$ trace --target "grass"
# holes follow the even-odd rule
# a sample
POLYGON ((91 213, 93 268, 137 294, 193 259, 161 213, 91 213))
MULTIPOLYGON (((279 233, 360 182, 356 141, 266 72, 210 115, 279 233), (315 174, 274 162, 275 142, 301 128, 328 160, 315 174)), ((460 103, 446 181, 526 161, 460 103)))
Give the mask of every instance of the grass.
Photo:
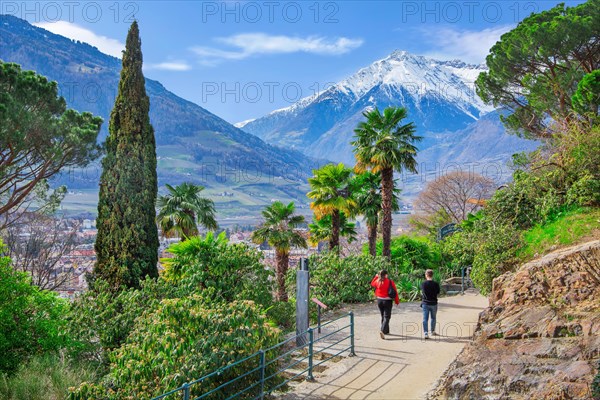
POLYGON ((85 381, 94 381, 97 376, 97 371, 90 367, 70 363, 63 358, 56 354, 46 354, 46 355, 34 357, 14 374, 10 376, 0 374, 0 398, 4 400, 61 400, 67 397, 69 387, 76 387, 85 381))
POLYGON ((524 233, 523 237, 526 244, 524 248, 519 251, 518 256, 523 260, 529 260, 535 257, 536 254, 541 255, 550 251, 554 246, 559 247, 568 246, 579 242, 584 238, 594 235, 600 234, 600 208, 581 208, 574 210, 568 211, 551 222, 536 226, 530 229, 524 233))

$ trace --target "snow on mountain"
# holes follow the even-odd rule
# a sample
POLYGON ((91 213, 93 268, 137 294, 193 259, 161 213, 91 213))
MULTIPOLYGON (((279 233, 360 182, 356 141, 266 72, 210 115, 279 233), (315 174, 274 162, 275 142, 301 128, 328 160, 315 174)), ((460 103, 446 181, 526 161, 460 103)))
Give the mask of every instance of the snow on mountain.
POLYGON ((236 124, 232 124, 237 128, 242 128, 249 123, 255 120, 255 118, 251 119, 249 119, 235 123, 236 124))
POLYGON ((389 56, 372 64, 368 67, 362 69, 352 76, 341 82, 337 86, 341 91, 354 94, 357 99, 379 85, 403 87, 414 97, 419 97, 432 94, 443 99, 463 105, 466 110, 472 105, 482 112, 492 111, 492 107, 486 106, 474 93, 474 82, 480 72, 485 71, 485 67, 466 64, 458 60, 450 61, 441 61, 411 54, 405 51, 396 51, 389 56))
POLYGON ((295 148, 310 154, 339 161, 350 162, 353 158, 347 141, 352 135, 352 128, 362 117, 363 111, 373 107, 383 108, 390 105, 403 106, 409 110, 409 118, 417 124, 421 132, 434 132, 462 129, 494 109, 483 103, 475 93, 474 82, 478 74, 486 69, 482 66, 470 65, 458 60, 442 61, 412 54, 405 51, 396 51, 387 57, 375 62, 318 94, 304 98, 291 106, 274 111, 261 118, 243 124, 244 130, 272 143, 295 148))
MULTIPOLYGON (((284 114, 296 114, 312 104, 322 101, 325 97, 335 95, 336 92, 350 97, 357 101, 363 96, 378 86, 387 86, 404 89, 408 93, 415 98, 431 95, 459 104, 466 112, 472 105, 481 113, 491 112, 494 108, 484 104, 475 93, 474 83, 479 73, 486 70, 484 65, 470 65, 459 60, 447 61, 440 61, 412 54, 405 51, 396 51, 389 56, 361 69, 353 75, 326 90, 319 93, 302 99, 290 106, 273 111, 262 118, 284 114)), ((237 123, 246 126, 248 121, 237 123)), ((473 119, 479 118, 473 115, 473 119)))
POLYGON ((256 135, 270 143, 297 149, 311 156, 353 165, 354 158, 350 144, 357 124, 364 119, 363 112, 374 107, 402 106, 408 109, 407 122, 412 121, 417 127, 417 133, 425 138, 419 145, 420 154, 417 160, 421 163, 453 162, 447 155, 452 154, 455 159, 480 161, 505 159, 513 148, 531 148, 535 143, 501 139, 506 135, 493 108, 487 105, 476 95, 474 83, 480 73, 487 70, 485 65, 471 65, 458 60, 445 61, 412 54, 405 51, 395 51, 387 57, 373 63, 317 95, 304 98, 291 106, 274 111, 243 126, 243 130, 256 135), (493 148, 487 149, 483 146, 467 146, 466 152, 458 148, 481 136, 486 131, 487 140, 493 148), (493 143, 509 146, 504 148, 496 148, 493 143), (487 121, 478 123, 484 116, 487 121), (499 123, 492 126, 491 120, 499 123))

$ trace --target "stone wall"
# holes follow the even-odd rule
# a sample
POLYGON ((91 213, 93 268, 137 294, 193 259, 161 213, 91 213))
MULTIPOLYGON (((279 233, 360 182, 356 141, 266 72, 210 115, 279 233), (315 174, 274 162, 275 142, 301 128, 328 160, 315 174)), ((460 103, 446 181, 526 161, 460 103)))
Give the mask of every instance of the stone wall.
POLYGON ((597 371, 597 366, 600 359, 600 241, 594 241, 551 253, 539 259, 524 265, 515 272, 502 275, 494 280, 489 307, 481 313, 474 341, 466 347, 442 379, 437 389, 432 393, 431 398, 470 399, 591 399, 591 383, 597 371))

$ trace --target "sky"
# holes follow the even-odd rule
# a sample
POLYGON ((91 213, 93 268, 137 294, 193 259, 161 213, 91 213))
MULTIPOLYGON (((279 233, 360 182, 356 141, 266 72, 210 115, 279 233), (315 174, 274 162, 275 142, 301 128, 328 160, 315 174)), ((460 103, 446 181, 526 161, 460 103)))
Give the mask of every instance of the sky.
MULTIPOLYGON (((0 13, 13 15, 58 34, 94 45, 105 53, 120 57, 129 27, 134 18, 138 20, 142 42, 145 76, 159 81, 169 90, 232 123, 262 116, 273 110, 289 106, 302 97, 310 96, 347 77, 396 50, 402 50, 439 59, 456 59, 475 64, 483 63, 490 48, 499 38, 532 12, 538 12, 553 7, 559 1, 313 1, 47 1, 18 1, 0 0, 0 13)), ((570 6, 583 1, 565 1, 570 6)))

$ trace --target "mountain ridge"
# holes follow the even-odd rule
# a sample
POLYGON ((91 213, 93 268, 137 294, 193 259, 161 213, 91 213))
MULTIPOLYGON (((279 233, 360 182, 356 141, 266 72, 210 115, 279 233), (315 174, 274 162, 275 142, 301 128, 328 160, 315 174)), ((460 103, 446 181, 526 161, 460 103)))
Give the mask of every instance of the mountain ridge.
MULTIPOLYGON (((323 162, 306 156, 296 150, 279 148, 237 128, 198 105, 181 98, 168 90, 158 81, 146 78, 146 87, 151 103, 150 115, 155 131, 157 145, 159 184, 177 184, 187 180, 204 185, 211 194, 234 192, 234 198, 239 197, 242 205, 261 206, 268 204, 272 198, 305 202, 304 187, 312 168, 323 162), (260 185, 265 194, 264 199, 247 194, 258 192, 243 187, 260 185), (245 179, 246 174, 254 178, 245 179)), ((65 98, 69 107, 81 111, 89 111, 104 118, 100 139, 104 139, 108 133, 108 120, 116 97, 122 60, 102 53, 91 45, 66 38, 30 24, 26 21, 10 15, 0 15, 0 60, 19 63, 23 69, 32 70, 58 82, 60 94, 65 98)), ((75 189, 97 188, 98 174, 73 173, 62 177, 56 181, 75 189)))
POLYGON ((351 165, 355 162, 350 143, 354 135, 353 130, 359 122, 364 120, 363 112, 375 107, 402 106, 408 109, 407 122, 414 122, 417 127, 417 134, 425 138, 419 145, 418 162, 433 165, 440 162, 490 162, 507 161, 514 152, 533 150, 537 144, 506 134, 493 107, 486 105, 475 93, 474 82, 478 75, 487 69, 484 65, 469 64, 459 60, 438 60, 398 50, 385 57, 370 64, 318 94, 304 98, 288 107, 272 111, 264 116, 238 124, 244 130, 260 137, 270 143, 289 146, 314 157, 331 159, 351 165), (475 133, 483 134, 490 142, 499 144, 502 148, 475 148, 468 146, 469 140, 477 140, 475 133), (450 160, 445 149, 451 149, 457 160, 450 160), (452 146, 466 146, 471 152, 459 151, 452 146))

